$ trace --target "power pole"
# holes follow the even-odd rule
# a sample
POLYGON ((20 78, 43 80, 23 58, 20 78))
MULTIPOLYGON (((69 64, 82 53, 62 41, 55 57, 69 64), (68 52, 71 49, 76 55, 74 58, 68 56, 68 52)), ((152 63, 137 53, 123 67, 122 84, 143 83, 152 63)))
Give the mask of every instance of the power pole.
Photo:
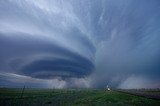
POLYGON ((24 93, 25 88, 25 84, 24 86, 21 93, 21 97, 19 98, 22 98, 24 93))

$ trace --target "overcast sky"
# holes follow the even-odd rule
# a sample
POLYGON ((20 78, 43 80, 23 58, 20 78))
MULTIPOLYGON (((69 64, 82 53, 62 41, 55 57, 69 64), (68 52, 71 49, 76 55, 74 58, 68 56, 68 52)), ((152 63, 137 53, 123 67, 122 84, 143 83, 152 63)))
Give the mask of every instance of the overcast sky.
POLYGON ((160 0, 0 0, 0 87, 23 87, 24 84, 28 87, 49 88, 70 88, 74 87, 79 88, 102 88, 108 85, 112 87, 121 88, 160 88, 160 0))

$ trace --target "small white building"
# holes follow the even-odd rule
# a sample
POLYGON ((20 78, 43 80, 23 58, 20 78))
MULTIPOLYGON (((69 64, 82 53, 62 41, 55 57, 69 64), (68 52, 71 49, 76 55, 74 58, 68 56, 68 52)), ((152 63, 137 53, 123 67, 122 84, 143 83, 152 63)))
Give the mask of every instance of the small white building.
POLYGON ((106 88, 109 92, 110 90, 110 89, 108 85, 107 84, 106 88))

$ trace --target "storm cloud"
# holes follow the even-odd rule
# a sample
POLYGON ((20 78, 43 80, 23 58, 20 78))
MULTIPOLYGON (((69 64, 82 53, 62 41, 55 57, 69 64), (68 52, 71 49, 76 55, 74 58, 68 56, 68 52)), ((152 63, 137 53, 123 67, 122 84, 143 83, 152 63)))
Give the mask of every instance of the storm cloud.
MULTIPOLYGON (((15 71, 15 73, 29 76, 37 78, 42 78, 47 79, 52 78, 55 76, 74 77, 81 77, 89 74, 94 68, 92 61, 91 61, 83 56, 82 56, 75 52, 69 50, 65 48, 51 42, 45 40, 32 37, 33 38, 29 38, 26 36, 32 36, 27 34, 21 33, 17 33, 19 34, 12 34, 12 36, 19 36, 18 38, 7 37, 5 36, 10 36, 10 34, 6 35, 5 34, 1 34, 1 46, 2 50, 1 55, 1 59, 4 58, 6 62, 7 60, 8 62, 9 67, 10 65, 11 70, 15 71), (21 34, 23 37, 20 36, 21 34)), ((3 68, 5 68, 4 65, 3 68)))
POLYGON ((12 80, 14 79, 15 86, 19 86, 23 85, 22 82, 26 83, 27 86, 65 88, 76 87, 80 88, 91 87, 104 87, 109 84, 111 87, 126 88, 154 88, 159 87, 160 77, 160 34, 160 23, 159 19, 160 15, 160 4, 159 0, 146 1, 146 0, 82 0, 41 0, 37 1, 29 0, 1 0, 0 3, 0 76, 0 86, 7 86, 14 87, 12 80))

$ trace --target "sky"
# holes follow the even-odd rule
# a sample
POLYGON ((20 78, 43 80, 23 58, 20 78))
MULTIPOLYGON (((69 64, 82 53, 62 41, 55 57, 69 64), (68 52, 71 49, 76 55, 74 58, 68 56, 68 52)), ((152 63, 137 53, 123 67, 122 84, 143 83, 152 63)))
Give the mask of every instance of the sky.
POLYGON ((108 85, 112 88, 121 88, 125 89, 138 88, 160 88, 160 10, 160 0, 0 0, 0 87, 21 87, 25 86, 31 88, 104 88, 108 85))

